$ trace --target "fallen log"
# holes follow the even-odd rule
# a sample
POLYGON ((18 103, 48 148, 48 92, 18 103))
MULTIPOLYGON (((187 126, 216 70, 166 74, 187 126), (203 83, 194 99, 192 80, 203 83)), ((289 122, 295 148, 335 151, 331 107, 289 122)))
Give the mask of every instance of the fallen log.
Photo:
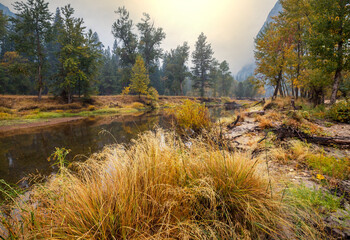
POLYGON ((236 120, 234 120, 236 121, 232 123, 227 126, 228 129, 230 130, 234 128, 237 124, 239 121, 241 117, 242 116, 238 115, 236 120))
POLYGON ((312 136, 305 133, 301 131, 286 125, 282 125, 272 130, 277 136, 278 139, 282 140, 286 138, 297 138, 304 141, 306 140, 309 143, 313 143, 318 144, 324 146, 332 146, 336 145, 341 147, 344 148, 350 148, 350 137, 326 137, 312 136))
POLYGON ((246 116, 251 117, 253 115, 262 115, 260 116, 265 115, 265 111, 251 111, 253 112, 249 112, 245 113, 246 116))

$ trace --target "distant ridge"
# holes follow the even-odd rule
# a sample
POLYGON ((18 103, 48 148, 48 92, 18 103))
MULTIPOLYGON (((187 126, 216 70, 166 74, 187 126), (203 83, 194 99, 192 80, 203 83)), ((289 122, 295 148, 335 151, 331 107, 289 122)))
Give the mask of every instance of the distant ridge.
POLYGON ((9 8, 4 5, 0 3, 0 11, 3 11, 4 15, 6 15, 12 17, 16 17, 16 15, 12 12, 9 10, 9 8))
MULTIPOLYGON (((256 68, 256 66, 255 62, 252 62, 252 63, 245 65, 237 74, 235 78, 235 79, 239 81, 243 81, 245 80, 249 77, 254 75, 254 72, 256 68)), ((278 0, 273 8, 270 12, 265 22, 260 30, 258 34, 271 22, 273 21, 273 17, 278 15, 279 13, 283 11, 282 5, 281 5, 279 0, 278 0)))

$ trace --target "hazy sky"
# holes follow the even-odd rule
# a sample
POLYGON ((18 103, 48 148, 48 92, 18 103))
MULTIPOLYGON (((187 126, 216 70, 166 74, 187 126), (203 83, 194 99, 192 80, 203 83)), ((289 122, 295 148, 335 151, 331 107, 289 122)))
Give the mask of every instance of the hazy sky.
MULTIPOLYGON (((69 3, 75 10, 75 16, 83 18, 86 26, 99 34, 101 40, 105 46, 112 46, 114 39, 111 33, 111 27, 117 16, 114 12, 120 6, 126 6, 134 23, 139 22, 143 12, 149 13, 154 22, 156 27, 162 27, 166 34, 166 38, 163 42, 162 46, 165 50, 169 50, 186 41, 190 44, 192 52, 194 49, 194 45, 200 33, 203 32, 208 38, 208 42, 212 44, 214 55, 219 61, 228 60, 232 73, 236 74, 244 65, 253 61, 254 38, 257 34, 277 0, 48 0, 51 11, 55 11, 56 7, 61 7, 69 3)), ((17 0, 0 0, 0 2, 7 6, 13 11, 13 3, 17 0)))

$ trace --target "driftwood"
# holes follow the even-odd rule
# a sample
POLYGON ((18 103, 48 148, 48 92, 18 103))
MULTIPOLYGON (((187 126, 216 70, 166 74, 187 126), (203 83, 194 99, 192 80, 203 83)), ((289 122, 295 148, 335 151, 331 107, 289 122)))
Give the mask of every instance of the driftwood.
POLYGON ((246 116, 251 117, 253 115, 262 115, 260 116, 265 115, 265 111, 251 111, 253 112, 249 112, 245 113, 246 116))
POLYGON ((266 102, 264 97, 263 99, 252 106, 253 107, 254 107, 260 104, 264 105, 266 102))
POLYGON ((232 123, 227 126, 228 129, 230 130, 234 128, 237 124, 239 121, 241 117, 242 116, 238 115, 236 120, 234 120, 236 121, 232 123))
POLYGON ((273 131, 277 136, 277 138, 282 140, 286 138, 297 138, 301 140, 305 140, 310 143, 313 143, 325 146, 332 146, 336 145, 341 147, 344 148, 350 148, 350 137, 325 137, 311 136, 307 134, 289 126, 283 125, 281 125, 273 130, 273 131))

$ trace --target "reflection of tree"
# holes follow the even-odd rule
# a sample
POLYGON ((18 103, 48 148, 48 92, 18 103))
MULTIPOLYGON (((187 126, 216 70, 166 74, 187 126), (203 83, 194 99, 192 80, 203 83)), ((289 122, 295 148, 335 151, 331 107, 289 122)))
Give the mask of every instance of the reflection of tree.
POLYGON ((12 183, 16 182, 28 174, 37 172, 37 170, 44 175, 50 174, 52 170, 51 163, 47 161, 47 157, 54 151, 55 147, 64 147, 73 150, 67 157, 69 161, 76 160, 85 160, 86 158, 82 157, 74 158, 78 155, 89 156, 90 154, 100 150, 106 145, 118 143, 127 143, 132 139, 137 137, 137 135, 145 131, 153 129, 155 125, 165 126, 163 116, 157 116, 144 114, 139 116, 127 116, 111 119, 101 119, 101 121, 83 121, 74 123, 70 123, 47 128, 42 128, 37 131, 30 134, 18 134, 0 138, 0 177, 12 183), (9 170, 9 153, 13 160, 14 166, 9 170), (104 129, 111 134, 98 134, 104 129))
POLYGON ((129 122, 124 122, 122 126, 124 133, 129 134, 128 139, 136 138, 138 134, 153 129, 154 126, 159 124, 159 117, 152 117, 144 116, 140 116, 139 118, 129 122))

